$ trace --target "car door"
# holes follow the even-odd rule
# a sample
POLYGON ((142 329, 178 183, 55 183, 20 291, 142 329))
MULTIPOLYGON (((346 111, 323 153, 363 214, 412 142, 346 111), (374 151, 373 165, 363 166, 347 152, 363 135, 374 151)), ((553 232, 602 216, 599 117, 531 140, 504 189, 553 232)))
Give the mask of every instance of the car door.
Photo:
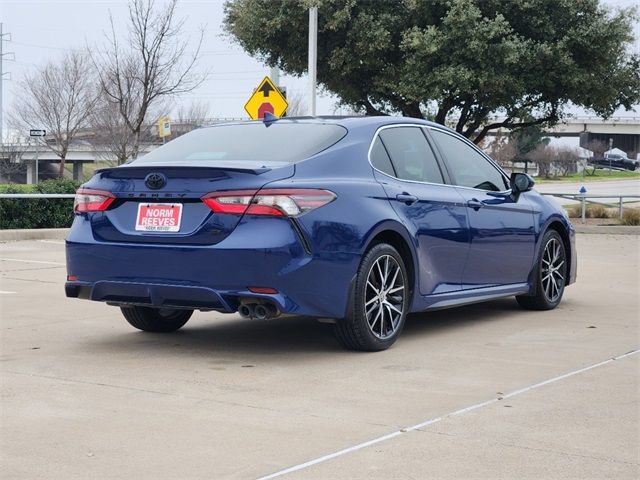
POLYGON ((374 175, 383 186, 389 200, 401 220, 415 239, 419 270, 419 291, 423 295, 460 291, 463 272, 469 246, 469 237, 465 206, 454 187, 445 184, 444 175, 422 128, 418 126, 391 126, 380 129, 374 138, 370 151, 370 160, 374 169, 374 175))
POLYGON ((466 203, 470 229, 471 240, 469 253, 462 279, 462 288, 467 289, 497 285, 527 282, 532 267, 535 247, 535 237, 533 208, 524 195, 512 197, 508 179, 493 162, 469 142, 446 131, 431 127, 428 132, 433 139, 444 160, 445 166, 458 192, 466 203))

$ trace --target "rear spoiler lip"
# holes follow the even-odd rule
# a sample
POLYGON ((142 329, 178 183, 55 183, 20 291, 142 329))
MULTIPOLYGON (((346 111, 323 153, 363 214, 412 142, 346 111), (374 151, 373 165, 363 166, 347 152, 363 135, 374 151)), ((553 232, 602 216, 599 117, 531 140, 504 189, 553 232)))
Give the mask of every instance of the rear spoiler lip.
POLYGON ((142 162, 138 164, 125 164, 115 167, 103 168, 95 171, 96 174, 119 169, 123 169, 146 170, 155 168, 162 169, 181 169, 190 168, 205 169, 222 170, 253 174, 258 175, 272 170, 275 168, 285 167, 292 164, 289 162, 278 162, 269 166, 265 165, 261 165, 261 162, 247 162, 246 166, 237 166, 237 162, 230 163, 228 162, 215 162, 193 161, 191 162, 176 162, 172 163, 164 162, 142 162))

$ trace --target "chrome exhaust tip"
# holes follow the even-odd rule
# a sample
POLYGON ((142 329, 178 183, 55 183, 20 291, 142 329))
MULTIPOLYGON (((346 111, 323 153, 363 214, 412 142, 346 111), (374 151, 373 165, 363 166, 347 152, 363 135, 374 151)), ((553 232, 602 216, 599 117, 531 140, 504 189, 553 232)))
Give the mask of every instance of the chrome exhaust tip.
POLYGON ((264 320, 268 318, 269 314, 269 313, 265 305, 261 304, 257 304, 254 310, 255 317, 259 320, 264 320))
POLYGON ((238 312, 242 318, 253 318, 254 316, 254 306, 253 304, 249 304, 243 303, 238 308, 238 312))
POLYGON ((262 320, 269 319, 277 317, 280 313, 276 306, 270 303, 263 303, 255 305, 254 314, 255 318, 262 320))

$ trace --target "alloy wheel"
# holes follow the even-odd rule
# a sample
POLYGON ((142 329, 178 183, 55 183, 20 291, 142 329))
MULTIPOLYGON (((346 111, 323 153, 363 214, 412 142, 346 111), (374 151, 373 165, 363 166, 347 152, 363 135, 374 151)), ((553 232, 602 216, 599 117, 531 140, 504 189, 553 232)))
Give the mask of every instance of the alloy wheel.
POLYGON ((365 302, 364 306, 367 323, 372 334, 379 339, 385 340, 393 336, 400 326, 404 308, 405 292, 405 279, 401 268, 396 259, 390 255, 381 255, 373 264, 368 273, 365 294, 365 302))
POLYGON ((541 282, 547 300, 552 303, 556 302, 561 296, 565 282, 565 275, 566 267, 564 255, 562 247, 557 238, 551 238, 546 244, 543 252, 541 270, 540 268, 541 282))

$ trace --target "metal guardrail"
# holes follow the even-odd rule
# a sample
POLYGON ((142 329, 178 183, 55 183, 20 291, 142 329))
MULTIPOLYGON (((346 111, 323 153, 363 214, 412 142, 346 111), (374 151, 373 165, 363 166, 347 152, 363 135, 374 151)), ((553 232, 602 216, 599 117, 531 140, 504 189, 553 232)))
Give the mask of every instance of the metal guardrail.
MULTIPOLYGON (((640 200, 640 195, 626 194, 628 195, 595 194, 579 193, 545 193, 539 192, 541 195, 552 196, 581 202, 581 215, 582 223, 586 222, 586 203, 608 206, 616 206, 609 203, 587 200, 599 198, 605 199, 614 198, 618 199, 617 205, 619 209, 619 217, 623 218, 623 199, 627 198, 640 200)), ((71 199, 75 198, 75 194, 0 194, 0 199, 6 198, 9 199, 27 199, 66 198, 71 199)))
POLYGON ((581 219, 582 223, 586 223, 586 205, 587 203, 605 206, 618 207, 619 211, 619 218, 623 218, 624 198, 638 199, 634 201, 640 201, 640 195, 629 194, 623 195, 599 194, 577 193, 578 194, 570 193, 546 193, 538 192, 542 195, 552 196, 581 202, 581 219), (593 201, 588 199, 618 199, 618 201, 614 204, 598 201, 593 201))
POLYGON ((0 194, 0 198, 15 199, 27 199, 31 198, 33 199, 56 198, 68 198, 72 199, 75 198, 75 194, 0 194))

